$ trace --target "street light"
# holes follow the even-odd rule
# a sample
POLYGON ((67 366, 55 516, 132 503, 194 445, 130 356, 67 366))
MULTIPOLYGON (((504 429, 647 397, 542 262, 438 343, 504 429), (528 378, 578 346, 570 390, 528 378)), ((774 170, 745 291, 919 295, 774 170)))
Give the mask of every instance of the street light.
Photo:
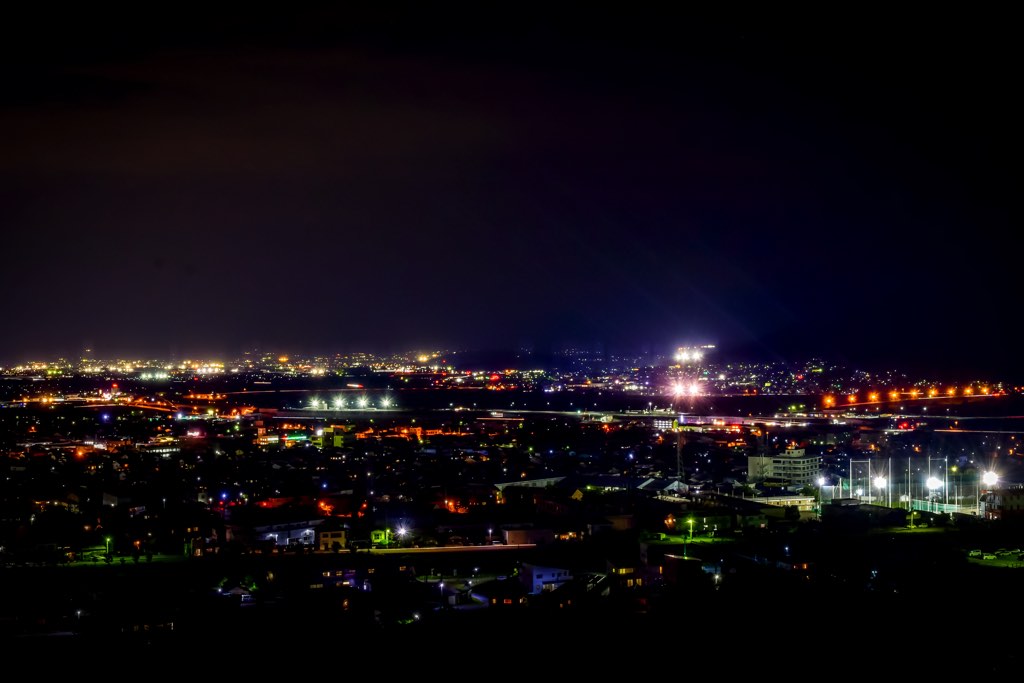
POLYGON ((879 496, 884 499, 883 492, 885 488, 887 481, 884 476, 876 476, 873 482, 876 487, 879 491, 879 496))
MULTIPOLYGON (((686 520, 686 522, 689 526, 689 538, 692 543, 692 535, 693 523, 694 521, 692 517, 691 517, 686 520)), ((683 557, 686 558, 688 557, 687 546, 687 535, 683 535, 683 557)))
POLYGON ((105 541, 106 555, 110 556, 110 546, 112 539, 110 536, 108 536, 104 538, 105 541))

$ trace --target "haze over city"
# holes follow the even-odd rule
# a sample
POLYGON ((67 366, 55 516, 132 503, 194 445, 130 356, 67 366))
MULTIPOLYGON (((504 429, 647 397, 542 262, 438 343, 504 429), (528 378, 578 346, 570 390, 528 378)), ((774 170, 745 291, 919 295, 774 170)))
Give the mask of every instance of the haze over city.
POLYGON ((4 233, 2 366, 93 351, 97 357, 231 357, 255 347, 305 354, 433 348, 556 351, 571 345, 617 353, 667 353, 679 345, 706 343, 775 361, 822 355, 849 364, 1020 378, 1021 365, 1012 335, 1016 261, 1008 239, 1019 223, 1016 124, 1009 20, 973 11, 843 16, 772 13, 700 14, 687 10, 546 8, 543 14, 438 10, 296 9, 277 7, 146 16, 92 7, 51 13, 20 7, 5 20, 0 105, 0 222, 4 233))

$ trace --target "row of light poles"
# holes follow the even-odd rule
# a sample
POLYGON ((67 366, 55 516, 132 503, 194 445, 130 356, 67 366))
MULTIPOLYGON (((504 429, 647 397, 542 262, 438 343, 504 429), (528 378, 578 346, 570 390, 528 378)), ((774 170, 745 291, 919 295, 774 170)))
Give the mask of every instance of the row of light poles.
MULTIPOLYGON (((981 515, 981 490, 990 490, 996 486, 999 480, 998 476, 994 471, 988 470, 979 474, 979 481, 976 491, 976 514, 981 515)), ((924 485, 928 492, 928 503, 932 503, 936 497, 938 491, 948 492, 948 482, 932 474, 929 460, 929 472, 924 481, 924 485)), ((886 506, 892 507, 890 479, 883 475, 878 475, 871 479, 871 483, 886 506)), ((913 508, 913 494, 909 460, 908 459, 907 477, 907 508, 913 508)), ((824 477, 819 477, 817 481, 818 487, 818 495, 819 517, 822 503, 822 492, 826 481, 824 477)), ((863 495, 863 489, 859 487, 850 492, 858 497, 863 495)), ((853 484, 853 469, 851 460, 850 475, 851 488, 853 484)), ((958 509, 963 507, 955 497, 955 505, 958 509)), ((943 509, 948 502, 948 493, 943 509)))
MULTIPOLYGON (((349 407, 344 398, 337 396, 329 404, 325 400, 314 397, 309 400, 309 407, 314 410, 331 408, 335 410, 341 410, 349 407)), ((356 407, 360 409, 367 409, 373 407, 370 398, 364 395, 359 397, 355 401, 356 407)), ((390 397, 385 397, 379 400, 379 407, 382 409, 388 409, 395 406, 395 401, 390 397)))

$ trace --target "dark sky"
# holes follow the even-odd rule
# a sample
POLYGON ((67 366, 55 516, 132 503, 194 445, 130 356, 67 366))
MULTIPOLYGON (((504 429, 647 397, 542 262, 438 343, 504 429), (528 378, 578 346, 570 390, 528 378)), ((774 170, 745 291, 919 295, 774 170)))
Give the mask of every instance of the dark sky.
POLYGON ((621 13, 578 6, 530 11, 511 3, 479 14, 451 11, 290 10, 279 4, 268 10, 186 12, 14 11, 4 20, 0 132, 0 222, 2 233, 0 364, 63 355, 187 357, 262 348, 297 353, 424 348, 552 348, 572 344, 614 351, 667 351, 689 342, 752 350, 783 360, 816 354, 855 364, 954 368, 1004 377, 1018 373, 1019 267, 1019 43, 1009 16, 978 10, 897 14, 698 14, 649 8, 621 13))

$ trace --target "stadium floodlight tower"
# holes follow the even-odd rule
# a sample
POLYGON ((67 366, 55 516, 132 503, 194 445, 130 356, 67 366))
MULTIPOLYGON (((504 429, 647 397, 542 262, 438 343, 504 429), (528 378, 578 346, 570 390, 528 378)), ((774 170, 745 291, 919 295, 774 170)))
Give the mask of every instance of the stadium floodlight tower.
MULTIPOLYGON (((990 470, 985 472, 981 475, 981 483, 986 491, 993 489, 998 482, 999 478, 995 472, 990 470)), ((980 485, 978 488, 977 495, 976 514, 980 517, 981 513, 980 497, 982 493, 982 489, 980 485)))
POLYGON ((931 508, 932 500, 935 491, 943 487, 942 481, 936 477, 932 476, 927 478, 925 484, 929 492, 929 509, 931 508))
POLYGON ((874 485, 879 491, 879 496, 885 501, 885 493, 886 487, 888 482, 886 477, 880 475, 875 477, 873 481, 874 485))

